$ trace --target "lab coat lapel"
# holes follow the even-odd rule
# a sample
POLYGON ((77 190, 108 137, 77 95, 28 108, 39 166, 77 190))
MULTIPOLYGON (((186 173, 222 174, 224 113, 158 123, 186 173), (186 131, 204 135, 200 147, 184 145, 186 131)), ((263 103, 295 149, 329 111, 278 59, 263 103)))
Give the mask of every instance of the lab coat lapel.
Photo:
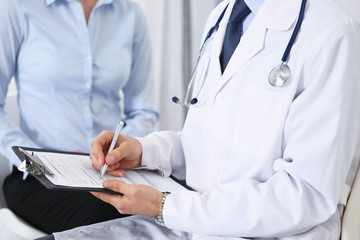
POLYGON ((214 78, 217 79, 217 83, 222 77, 222 73, 221 68, 220 59, 219 57, 222 50, 223 43, 226 30, 227 26, 231 13, 231 9, 233 8, 235 1, 233 0, 228 2, 230 3, 229 4, 226 12, 221 22, 220 23, 219 28, 214 38, 213 42, 213 46, 211 52, 211 62, 210 71, 211 71, 209 75, 214 78))
MULTIPOLYGON (((297 19, 300 8, 300 4, 301 0, 267 0, 260 9, 247 30, 242 37, 239 44, 236 49, 225 70, 218 85, 217 90, 218 92, 251 58, 264 48, 264 44, 266 36, 267 29, 271 29, 281 31, 288 31, 294 24, 296 19, 297 19)), ((223 43, 226 27, 229 17, 225 18, 223 29, 219 29, 219 35, 222 35, 221 44, 217 44, 220 49, 217 53, 217 60, 219 58, 223 43)), ((230 7, 233 8, 233 3, 230 7)), ((228 12, 229 16, 231 11, 228 12)), ((284 46, 284 51, 286 47, 284 46)), ((219 67, 220 69, 220 62, 219 67)))

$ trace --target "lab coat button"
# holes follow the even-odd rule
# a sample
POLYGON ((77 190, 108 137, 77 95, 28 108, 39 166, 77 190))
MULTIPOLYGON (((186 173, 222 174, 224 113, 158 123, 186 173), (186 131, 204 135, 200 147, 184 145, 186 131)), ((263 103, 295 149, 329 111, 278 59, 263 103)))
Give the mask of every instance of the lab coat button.
POLYGON ((220 174, 220 170, 218 168, 214 168, 214 175, 217 176, 220 174))
POLYGON ((89 110, 89 106, 87 104, 84 108, 84 110, 88 111, 89 110))
POLYGON ((90 56, 89 55, 86 59, 87 62, 91 62, 92 61, 92 57, 90 56))
POLYGON ((91 87, 91 83, 89 82, 88 82, 85 84, 86 88, 90 88, 91 87))

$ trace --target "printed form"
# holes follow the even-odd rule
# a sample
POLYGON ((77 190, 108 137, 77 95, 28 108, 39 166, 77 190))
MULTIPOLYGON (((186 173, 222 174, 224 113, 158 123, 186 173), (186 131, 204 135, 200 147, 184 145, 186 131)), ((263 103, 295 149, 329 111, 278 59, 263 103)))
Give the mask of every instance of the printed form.
POLYGON ((46 174, 46 176, 53 184, 63 186, 74 187, 97 188, 103 188, 102 183, 105 179, 116 179, 131 184, 140 184, 152 186, 162 192, 167 191, 184 190, 185 188, 170 178, 160 176, 157 172, 143 169, 131 169, 125 170, 125 177, 115 177, 106 173, 103 178, 100 178, 100 172, 92 167, 92 163, 88 155, 69 154, 49 152, 34 152, 28 151, 29 154, 34 153, 54 175, 50 175, 46 174))

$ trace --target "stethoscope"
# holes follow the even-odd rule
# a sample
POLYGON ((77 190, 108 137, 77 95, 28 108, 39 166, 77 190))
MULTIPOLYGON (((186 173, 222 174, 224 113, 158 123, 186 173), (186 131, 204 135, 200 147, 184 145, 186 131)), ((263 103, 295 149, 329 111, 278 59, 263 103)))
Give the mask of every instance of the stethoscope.
MULTIPOLYGON (((209 31, 200 49, 196 64, 185 95, 185 101, 181 101, 178 97, 174 96, 172 100, 175 104, 180 104, 184 107, 189 107, 198 103, 198 97, 204 85, 208 73, 210 62, 210 57, 207 64, 206 69, 201 82, 199 89, 195 95, 192 93, 194 89, 195 81, 195 75, 197 71, 198 65, 205 51, 208 47, 210 40, 212 40, 219 27, 219 25, 223 18, 225 14, 229 4, 227 5, 219 17, 216 23, 209 31)), ((302 0, 299 16, 295 26, 294 30, 288 43, 279 65, 274 67, 269 74, 268 79, 269 84, 274 87, 282 87, 291 75, 290 67, 287 64, 291 50, 300 30, 303 21, 305 10, 306 4, 306 0, 302 0)))

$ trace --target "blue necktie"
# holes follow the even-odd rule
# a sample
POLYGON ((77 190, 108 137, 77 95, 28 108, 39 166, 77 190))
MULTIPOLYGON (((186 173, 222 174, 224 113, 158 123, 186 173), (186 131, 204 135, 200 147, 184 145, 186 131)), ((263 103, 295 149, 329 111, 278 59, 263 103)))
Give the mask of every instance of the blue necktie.
POLYGON ((222 72, 224 72, 226 67, 238 44, 242 35, 243 31, 243 22, 247 16, 251 13, 251 11, 243 0, 237 0, 233 8, 227 27, 224 39, 223 49, 220 58, 222 72))

